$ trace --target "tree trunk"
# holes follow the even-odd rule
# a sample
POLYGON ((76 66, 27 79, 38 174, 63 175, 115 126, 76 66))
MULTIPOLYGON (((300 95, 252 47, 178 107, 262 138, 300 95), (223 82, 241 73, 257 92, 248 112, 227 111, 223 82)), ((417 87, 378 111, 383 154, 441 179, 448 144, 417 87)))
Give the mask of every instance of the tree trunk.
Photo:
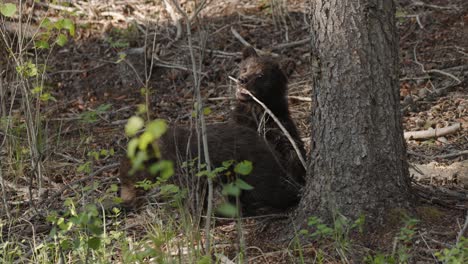
POLYGON ((409 204, 409 178, 400 112, 398 73, 398 41, 395 20, 395 7, 392 0, 338 1, 318 0, 312 2, 312 26, 314 67, 315 68, 312 101, 312 149, 308 180, 305 193, 298 210, 298 221, 302 221, 312 215, 319 215, 325 220, 331 220, 333 215, 339 213, 347 217, 356 218, 361 214, 365 214, 367 223, 382 220, 385 212, 392 208, 406 208, 409 204))

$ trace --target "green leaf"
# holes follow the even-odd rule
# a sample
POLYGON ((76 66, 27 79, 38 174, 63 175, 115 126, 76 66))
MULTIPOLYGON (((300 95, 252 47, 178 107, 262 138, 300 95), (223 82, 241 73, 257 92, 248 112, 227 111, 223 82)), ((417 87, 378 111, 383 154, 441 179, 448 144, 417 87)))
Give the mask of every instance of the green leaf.
POLYGON ((118 190, 118 185, 116 184, 111 184, 110 188, 108 190, 109 192, 116 193, 118 190))
POLYGON ((161 172, 161 176, 158 176, 163 180, 168 180, 173 174, 174 176, 174 164, 169 160, 162 160, 158 163, 161 163, 161 167, 164 169, 161 172))
POLYGON ((139 151, 135 156, 133 160, 132 167, 132 168, 129 173, 132 174, 139 169, 143 167, 144 162, 148 159, 146 152, 139 151))
POLYGON ((54 97, 49 93, 44 93, 42 94, 41 94, 39 98, 40 98, 41 101, 46 102, 50 100, 55 101, 53 102, 57 101, 55 97, 54 97))
POLYGON ((232 183, 231 183, 224 185, 222 192, 223 195, 239 196, 241 192, 241 189, 239 187, 232 183))
POLYGON ((50 20, 49 18, 44 18, 41 22, 39 26, 40 27, 48 29, 51 29, 53 25, 51 24, 53 24, 50 20))
MULTIPOLYGON (((122 52, 123 53, 120 53, 118 54, 119 58, 116 62, 117 64, 120 63, 126 59, 127 55, 128 54, 126 54, 122 52)), ((140 91, 141 94, 142 92, 145 93, 142 91, 146 89, 142 88, 140 91)))
POLYGON ((28 61, 28 62, 22 65, 20 65, 16 67, 16 71, 20 74, 25 77, 33 77, 37 75, 38 74, 38 70, 35 64, 30 61, 28 61))
POLYGON ((149 123, 146 130, 147 131, 153 135, 156 139, 160 138, 166 131, 167 129, 167 125, 164 119, 158 119, 149 123))
POLYGON ((207 116, 208 115, 212 112, 212 111, 210 107, 205 107, 203 110, 203 115, 207 116))
POLYGON ((133 136, 144 126, 144 122, 142 118, 137 116, 132 116, 128 121, 125 127, 125 132, 127 136, 133 136))
POLYGON ((309 217, 308 222, 308 226, 312 226, 311 227, 316 225, 322 222, 321 221, 319 218, 315 217, 309 217))
POLYGON ((50 47, 49 43, 47 41, 43 40, 38 40, 34 42, 35 47, 38 49, 49 49, 50 47))
POLYGON ((75 26, 73 22, 69 19, 64 19, 62 23, 62 26, 63 28, 68 30, 71 36, 74 36, 75 34, 75 26))
POLYGON ((141 104, 137 105, 137 113, 140 114, 145 114, 147 112, 147 108, 145 104, 141 104))
POLYGON ((244 181, 242 179, 238 178, 239 179, 236 179, 235 183, 237 187, 238 187, 242 190, 251 190, 255 188, 244 181))
POLYGON ((145 180, 139 181, 135 184, 135 187, 144 189, 146 191, 151 189, 156 186, 158 185, 147 179, 143 179, 145 180))
POLYGON ((98 106, 95 111, 99 113, 103 113, 109 110, 112 106, 112 104, 103 104, 99 106, 98 106))
POLYGON ((147 149, 148 145, 152 143, 154 140, 154 136, 150 133, 147 131, 145 131, 139 138, 139 149, 143 150, 144 152, 147 149))
POLYGON ((138 139, 134 138, 129 141, 127 149, 127 156, 130 158, 136 157, 135 156, 138 145, 138 139))
POLYGON ((38 86, 34 87, 31 91, 33 95, 38 94, 42 92, 43 88, 42 86, 38 86))
POLYGON ((92 237, 94 238, 90 238, 87 242, 88 246, 92 249, 96 250, 100 247, 101 243, 101 239, 97 237, 92 237))
POLYGON ((199 261, 198 259, 197 264, 209 264, 213 261, 211 261, 211 257, 210 255, 207 255, 203 256, 199 261))
POLYGON ((11 3, 7 3, 0 6, 0 13, 6 17, 11 17, 15 14, 17 9, 15 5, 11 3))
POLYGON ((229 168, 234 162, 234 160, 226 160, 228 161, 224 161, 223 160, 222 165, 224 168, 229 168))
POLYGON ((178 193, 180 190, 178 186, 171 184, 166 184, 168 185, 163 185, 162 184, 160 193, 163 195, 167 195, 174 194, 178 193))
POLYGON ((150 166, 149 170, 150 174, 154 175, 159 172, 161 173, 159 177, 160 181, 164 182, 168 180, 174 173, 173 162, 168 160, 162 160, 150 166))
POLYGON ((235 166, 234 170, 237 174, 246 175, 250 174, 253 168, 252 163, 253 162, 245 160, 239 163, 235 166))
POLYGON ((64 34, 59 34, 57 37, 55 42, 60 46, 62 47, 66 44, 68 40, 66 35, 64 34))
POLYGON ((77 172, 79 172, 90 173, 91 171, 91 164, 89 161, 81 165, 77 168, 77 172))
POLYGON ((71 241, 64 239, 66 240, 62 240, 60 243, 62 249, 64 250, 68 250, 72 248, 72 246, 71 241))
POLYGON ((213 176, 215 176, 228 169, 225 167, 218 167, 213 170, 212 171, 213 176))
POLYGON ((222 203, 217 209, 217 211, 218 213, 227 217, 236 217, 238 214, 238 209, 233 205, 229 203, 222 203))
POLYGON ((63 231, 68 231, 73 227, 73 223, 71 222, 63 222, 60 224, 58 224, 59 228, 63 231))
POLYGON ((206 176, 208 175, 208 170, 200 170, 199 172, 195 174, 197 177, 206 176))

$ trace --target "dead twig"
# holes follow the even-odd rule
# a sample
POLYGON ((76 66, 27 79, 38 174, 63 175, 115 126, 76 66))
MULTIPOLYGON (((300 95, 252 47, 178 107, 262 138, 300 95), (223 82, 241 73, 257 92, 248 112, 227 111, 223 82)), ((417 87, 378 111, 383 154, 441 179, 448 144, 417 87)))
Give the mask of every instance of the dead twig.
MULTIPOLYGON (((244 39, 233 27, 231 27, 231 31, 235 38, 239 40, 244 46, 249 47, 254 47, 244 39)), ((261 55, 265 55, 269 53, 263 51, 256 48, 254 48, 257 53, 261 55)), ((279 54, 271 52, 271 53, 268 54, 273 57, 279 57, 279 54)))
POLYGON ((310 97, 298 96, 288 96, 289 99, 298 100, 296 101, 312 102, 312 99, 310 97))
POLYGON ((417 45, 415 45, 413 49, 414 61, 417 64, 421 67, 421 70, 425 73, 437 73, 443 75, 444 75, 453 79, 459 84, 463 82, 457 77, 450 73, 440 70, 436 69, 426 70, 424 65, 418 61, 417 57, 416 50, 417 45))
POLYGON ((417 131, 405 132, 404 134, 404 138, 407 139, 424 139, 443 136, 446 135, 453 133, 457 131, 461 128, 461 123, 457 123, 457 124, 442 128, 431 129, 422 131, 417 131))
POLYGON ((95 171, 91 173, 86 177, 84 177, 72 182, 73 183, 68 184, 60 190, 54 194, 43 200, 40 204, 41 205, 50 200, 55 199, 62 194, 65 190, 69 189, 73 185, 90 180, 100 173, 105 171, 108 170, 116 168, 121 164, 119 163, 112 163, 114 164, 107 165, 102 167, 95 171))
POLYGON ((464 234, 468 228, 468 209, 465 217, 465 221, 464 224, 462 228, 458 234, 457 236, 456 243, 457 245, 460 241, 462 236, 463 238, 464 234))
POLYGON ((446 159, 453 158, 465 155, 468 155, 468 150, 463 150, 465 151, 461 151, 453 153, 446 154, 433 156, 429 156, 411 151, 407 151, 408 154, 424 158, 429 159, 446 159))
MULTIPOLYGON (((235 38, 239 40, 243 45, 247 47, 252 46, 252 45, 245 40, 233 27, 231 27, 231 31, 235 38)), ((260 50, 254 49, 258 52, 260 50)))
POLYGON ((458 10, 460 9, 456 6, 454 5, 447 6, 443 6, 431 4, 423 3, 425 2, 413 0, 412 5, 417 6, 427 7, 435 9, 447 10, 451 9, 458 10))
POLYGON ((291 42, 279 44, 271 48, 271 50, 277 50, 289 48, 299 46, 307 43, 311 41, 311 38, 307 38, 302 40, 291 42))
POLYGON ((420 15, 418 14, 416 15, 404 15, 400 17, 405 18, 416 18, 416 20, 418 24, 421 29, 424 29, 424 25, 422 23, 420 19, 420 15))

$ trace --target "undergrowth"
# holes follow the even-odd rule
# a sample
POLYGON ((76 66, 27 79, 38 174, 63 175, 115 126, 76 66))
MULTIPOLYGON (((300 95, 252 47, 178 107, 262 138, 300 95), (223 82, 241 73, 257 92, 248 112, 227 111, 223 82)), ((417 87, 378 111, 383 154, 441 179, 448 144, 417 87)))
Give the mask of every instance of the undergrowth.
MULTIPOLYGON (((137 186, 146 190, 157 189, 159 195, 165 197, 164 202, 151 203, 138 215, 128 215, 119 208, 118 185, 96 180, 78 188, 55 210, 37 206, 39 198, 48 200, 45 184, 48 167, 43 164, 65 144, 60 136, 62 127, 58 126, 56 131, 49 131, 49 118, 43 109, 58 100, 50 93, 51 85, 45 76, 49 69, 48 61, 57 46, 62 47, 75 35, 74 13, 63 12, 61 19, 41 18, 37 30, 30 36, 25 32, 32 27, 32 15, 21 13, 18 5, 0 2, 1 26, 0 54, 6 58, 2 63, 4 71, 0 72, 1 91, 0 142, 0 184, 2 195, 2 210, 0 222, 0 263, 7 263, 225 263, 228 255, 232 258, 232 254, 213 242, 212 250, 207 255, 204 236, 217 236, 213 227, 208 234, 200 227, 205 217, 190 211, 184 201, 187 191, 171 183, 170 178, 175 174, 172 161, 160 160, 147 168, 152 175, 159 175, 156 181, 141 181, 137 186), (17 186, 22 200, 16 204, 8 202, 17 197, 8 197, 7 186, 17 186), (16 31, 6 30, 6 22, 21 21, 16 31), (38 216, 34 223, 25 218, 26 214, 38 216), (36 232, 41 228, 46 228, 46 232, 36 232), (22 210, 30 205, 32 209, 22 210)), ((310 216, 306 228, 298 232, 288 252, 297 263, 327 263, 336 260, 346 263, 352 262, 353 251, 358 247, 350 237, 353 232, 361 233, 365 216, 353 221, 337 213, 332 224, 326 224, 317 217, 310 216), (314 245, 313 255, 307 249, 310 242, 314 245)), ((148 121, 140 117, 134 117, 129 120, 126 131, 128 136, 133 137, 128 146, 129 157, 133 159, 134 170, 143 169, 143 165, 149 158, 147 151, 149 145, 158 159, 157 146, 153 144, 167 129, 163 120, 148 121), (146 129, 142 134, 137 133, 146 125, 146 129)), ((395 236, 391 253, 372 252, 365 256, 366 263, 408 263, 412 261, 412 248, 418 226, 418 220, 408 218, 395 236)), ((240 178, 222 187, 222 195, 235 197, 236 203, 224 202, 217 207, 217 213, 228 217, 235 222, 238 235, 234 242, 237 249, 234 259, 239 263, 247 263, 247 248, 242 236, 244 232, 243 221, 239 216, 238 198, 242 191, 252 191, 251 187, 240 178)), ((218 175, 228 172, 231 167, 238 175, 247 176, 254 166, 248 161, 226 161, 220 167, 209 170, 197 160, 184 163, 186 167, 196 168, 196 177, 214 178, 218 175)), ((434 255, 435 260, 445 263, 466 263, 468 256, 468 239, 462 236, 453 245, 437 251, 434 255)), ((93 164, 114 157, 116 149, 98 149, 87 146, 76 169, 79 174, 93 174, 93 164)), ((283 14, 285 1, 261 1, 265 11, 275 18, 276 26, 286 25, 286 19, 283 14)), ((81 124, 94 125, 113 106, 109 104, 103 104, 95 109, 82 112, 78 119, 81 124)), ((126 48, 137 30, 133 27, 120 38, 108 37, 106 41, 114 48, 126 48)), ((90 135, 84 134, 80 144, 87 145, 90 135)), ((138 114, 143 115, 148 107, 144 105, 138 114)), ((209 114, 209 108, 203 108, 203 114, 209 114)))

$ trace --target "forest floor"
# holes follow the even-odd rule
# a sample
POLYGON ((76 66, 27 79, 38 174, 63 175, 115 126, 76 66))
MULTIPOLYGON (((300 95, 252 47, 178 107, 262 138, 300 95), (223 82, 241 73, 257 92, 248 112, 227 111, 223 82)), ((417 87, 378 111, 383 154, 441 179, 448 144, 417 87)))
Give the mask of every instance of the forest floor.
MULTIPOLYGON (((126 122, 146 100, 143 87, 149 87, 149 108, 152 118, 164 118, 170 123, 189 124, 192 114, 194 99, 191 59, 185 30, 180 39, 176 40, 176 31, 165 8, 157 1, 117 1, 112 5, 104 1, 92 4, 80 1, 80 16, 71 16, 77 26, 75 36, 63 47, 56 47, 47 60, 46 86, 56 101, 44 103, 41 113, 44 117, 47 145, 43 160, 46 183, 42 188, 29 188, 31 168, 7 169, 3 176, 7 180, 10 213, 28 220, 33 225, 23 223, 1 229, 4 240, 7 235, 26 238, 31 236, 46 237, 50 231, 50 226, 40 212, 61 208, 66 198, 75 196, 83 186, 99 182, 88 199, 102 195, 111 184, 117 182, 119 156, 124 155, 127 144, 124 128, 126 122), (30 196, 34 201, 36 209, 30 207, 30 196)), ((421 220, 412 239, 410 253, 414 262, 425 263, 436 262, 433 253, 454 245, 466 219, 468 183, 468 3, 463 0, 406 1, 399 1, 397 14, 400 39, 400 90, 404 131, 416 131, 441 128, 460 123, 462 128, 447 135, 417 140, 407 139, 407 147, 414 187, 420 194, 419 216, 421 220)), ((201 61, 201 92, 205 105, 213 110, 207 117, 209 122, 226 122, 233 104, 234 86, 227 76, 237 76, 237 65, 243 45, 233 33, 235 31, 250 44, 263 51, 294 60, 297 66, 289 82, 289 96, 291 113, 307 146, 310 138, 311 84, 310 50, 307 42, 293 43, 308 38, 308 1, 288 1, 287 10, 280 6, 271 6, 269 1, 210 1, 200 13, 191 28, 193 36, 193 50, 197 57, 204 51, 201 61)), ((244 224, 247 240, 249 263, 292 263, 291 251, 269 241, 262 241, 248 235, 263 230, 266 219, 245 219, 244 224)), ((234 258, 237 248, 231 244, 237 239, 235 222, 223 220, 216 228, 215 244, 225 245, 224 254, 230 259, 234 258)), ((138 238, 143 229, 138 224, 152 213, 146 211, 126 215, 126 230, 138 238)), ((368 250, 379 248, 383 252, 392 252, 396 231, 392 229, 388 234, 371 241, 368 250)), ((33 17, 39 18, 45 14, 51 17, 65 15, 57 6, 43 4, 34 10, 33 17)), ((304 256, 317 256, 318 245, 313 243, 303 246, 304 256)), ((324 256, 327 263, 331 263, 340 259, 334 254, 324 256)), ((182 0, 184 10, 193 10, 192 4, 182 0)), ((9 152, 0 149, 0 156, 6 160, 9 152)))

